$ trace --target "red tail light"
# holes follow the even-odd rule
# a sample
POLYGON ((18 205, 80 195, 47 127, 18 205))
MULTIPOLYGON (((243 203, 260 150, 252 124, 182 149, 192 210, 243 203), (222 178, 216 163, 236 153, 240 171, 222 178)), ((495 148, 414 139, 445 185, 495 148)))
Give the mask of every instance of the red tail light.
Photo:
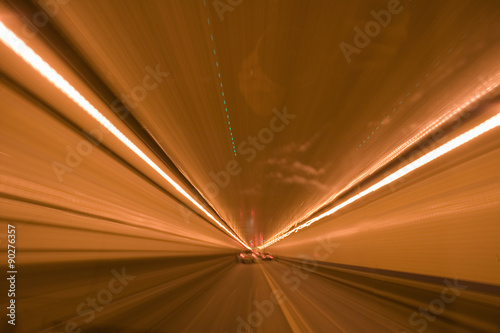
POLYGON ((240 257, 243 258, 245 258, 245 255, 241 253, 240 252, 240 257))
POLYGON ((252 257, 255 258, 257 258, 257 255, 254 253, 252 253, 252 257))

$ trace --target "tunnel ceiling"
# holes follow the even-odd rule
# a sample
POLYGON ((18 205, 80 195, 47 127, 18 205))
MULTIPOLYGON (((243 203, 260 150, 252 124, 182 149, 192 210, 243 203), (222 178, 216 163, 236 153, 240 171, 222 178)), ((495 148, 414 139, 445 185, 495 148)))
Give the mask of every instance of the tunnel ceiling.
POLYGON ((118 96, 177 166, 227 223, 246 240, 255 243, 268 239, 291 223, 302 221, 341 191, 349 188, 355 180, 453 105, 463 103, 469 93, 482 84, 480 76, 487 78, 497 64, 500 9, 497 1, 424 1, 248 1, 127 1, 71 1, 58 7, 58 13, 51 18, 60 33, 67 38, 110 89, 118 96))

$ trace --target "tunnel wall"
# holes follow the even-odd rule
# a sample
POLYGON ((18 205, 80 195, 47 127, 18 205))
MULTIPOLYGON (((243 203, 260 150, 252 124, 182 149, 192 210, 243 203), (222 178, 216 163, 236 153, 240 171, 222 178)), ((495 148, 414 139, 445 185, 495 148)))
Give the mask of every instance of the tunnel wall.
POLYGON ((432 162, 393 184, 381 189, 357 202, 269 247, 269 251, 277 255, 350 265, 436 276, 455 277, 464 280, 500 285, 500 207, 498 203, 500 199, 500 153, 498 136, 493 133, 468 143, 438 160, 432 162))
MULTIPOLYGON (((179 199, 179 194, 165 180, 149 177, 147 164, 135 162, 137 167, 106 151, 106 145, 111 144, 111 135, 100 127, 102 141, 93 144, 83 133, 72 128, 44 106, 37 103, 0 81, 0 108, 2 115, 0 126, 0 135, 2 162, 0 166, 0 243, 7 245, 8 224, 15 226, 16 236, 15 244, 17 265, 46 262, 145 257, 211 255, 237 252, 240 245, 217 227, 207 222, 202 213, 186 200, 179 199)), ((126 151, 118 151, 118 156, 127 159, 126 151)), ((95 134, 98 126, 87 130, 95 134)), ((2 251, 6 251, 7 247, 2 246, 2 251)))

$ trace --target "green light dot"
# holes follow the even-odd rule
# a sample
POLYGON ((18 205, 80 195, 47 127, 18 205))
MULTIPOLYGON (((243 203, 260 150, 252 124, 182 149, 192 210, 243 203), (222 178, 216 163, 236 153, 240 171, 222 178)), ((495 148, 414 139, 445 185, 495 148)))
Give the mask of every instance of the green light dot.
POLYGON ((215 56, 216 53, 216 50, 214 48, 213 52, 215 56))
POLYGON ((220 73, 218 73, 219 79, 221 77, 220 73))
POLYGON ((224 92, 222 92, 222 96, 224 96, 224 92))
POLYGON ((223 87, 222 83, 220 83, 220 86, 223 87))
POLYGON ((211 35, 211 39, 213 42, 213 35, 211 35))
POLYGON ((226 107, 225 109, 226 113, 228 111, 226 107))
POLYGON ((228 123, 229 124, 230 124, 229 120, 228 123))
POLYGON ((229 127, 229 130, 231 130, 231 127, 229 127))
POLYGON ((218 62, 216 62, 216 67, 218 67, 218 62))
POLYGON ((210 24, 210 21, 208 17, 207 20, 208 24, 210 24))
POLYGON ((229 115, 227 115, 227 118, 229 118, 229 115))

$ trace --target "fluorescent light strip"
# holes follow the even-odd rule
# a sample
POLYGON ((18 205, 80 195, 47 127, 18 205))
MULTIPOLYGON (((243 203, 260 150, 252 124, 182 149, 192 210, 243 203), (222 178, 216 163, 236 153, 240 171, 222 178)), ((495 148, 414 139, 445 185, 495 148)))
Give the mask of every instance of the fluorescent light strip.
POLYGON ((326 212, 277 237, 276 236, 270 241, 261 246, 260 248, 265 248, 287 237, 291 234, 309 226, 321 219, 330 215, 372 192, 376 191, 382 187, 387 185, 430 162, 460 146, 489 131, 499 126, 500 126, 500 112, 494 116, 479 125, 457 137, 444 144, 388 176, 372 186, 326 212))
POLYGON ((232 237, 246 248, 252 249, 247 245, 238 237, 229 230, 197 202, 146 155, 122 133, 70 84, 37 54, 0 21, 0 40, 5 44, 25 61, 90 115, 108 130, 166 180, 180 193, 202 211, 221 228, 232 237))
MULTIPOLYGON (((428 134, 443 124, 451 118, 470 106, 495 89, 500 85, 498 82, 498 75, 487 83, 487 87, 480 93, 475 94, 474 96, 459 107, 451 111, 440 117, 422 130, 417 134, 394 150, 380 161, 356 178, 330 198, 316 207, 299 219, 299 221, 306 219, 322 207, 334 201, 338 197, 349 189, 355 184, 363 180, 363 179, 379 170, 380 168, 393 160, 409 147, 428 134)), ((287 229, 296 222, 292 222, 284 229, 287 229)))
POLYGON ((410 146, 442 125, 452 117, 455 116, 465 109, 469 107, 490 92, 499 86, 499 83, 493 83, 482 90, 482 92, 475 95, 475 96, 464 103, 459 107, 444 115, 434 121, 415 136, 406 142, 396 149, 390 154, 376 165, 373 171, 369 172, 372 174, 380 167, 391 161, 403 151, 410 146))

